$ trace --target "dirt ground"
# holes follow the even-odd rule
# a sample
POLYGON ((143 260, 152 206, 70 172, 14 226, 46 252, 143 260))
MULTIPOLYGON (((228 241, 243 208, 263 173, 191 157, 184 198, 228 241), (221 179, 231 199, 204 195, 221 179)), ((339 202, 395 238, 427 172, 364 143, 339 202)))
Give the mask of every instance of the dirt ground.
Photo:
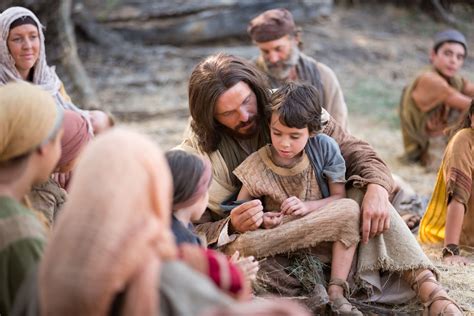
MULTIPOLYGON (((421 195, 428 199, 434 184, 435 174, 426 172, 420 167, 403 165, 396 159, 402 154, 402 144, 397 115, 397 107, 401 89, 424 64, 428 63, 428 53, 431 43, 430 38, 436 32, 448 26, 434 22, 425 15, 390 6, 359 6, 351 9, 336 7, 332 15, 326 20, 303 25, 305 46, 304 52, 333 68, 341 84, 349 110, 350 129, 353 134, 371 143, 395 173, 399 174, 421 195)), ((187 79, 194 66, 201 58, 216 52, 225 52, 251 58, 259 52, 249 42, 230 41, 207 46, 185 47, 158 46, 152 47, 126 47, 129 53, 110 57, 106 52, 90 46, 82 47, 80 52, 87 70, 98 88, 103 107, 123 118, 123 123, 153 136, 163 149, 169 149, 179 143, 188 120, 187 99, 187 79)), ((441 271, 441 279, 450 289, 450 294, 457 299, 465 309, 474 313, 474 264, 468 267, 448 267, 440 263, 440 248, 426 248, 427 253, 441 271)), ((473 80, 474 63, 472 58, 468 56, 462 73, 473 80)), ((474 43, 474 27, 464 30, 470 43, 474 43)), ((470 258, 474 260, 472 252, 470 258)))

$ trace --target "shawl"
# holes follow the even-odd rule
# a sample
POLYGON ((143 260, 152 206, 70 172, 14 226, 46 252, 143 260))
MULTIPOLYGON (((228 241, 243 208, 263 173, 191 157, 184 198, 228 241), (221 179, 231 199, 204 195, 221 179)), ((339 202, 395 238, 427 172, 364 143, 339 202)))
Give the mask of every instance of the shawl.
POLYGON ((151 139, 126 129, 114 129, 98 136, 84 151, 71 184, 70 194, 53 232, 39 268, 39 286, 41 315, 108 315, 117 296, 123 298, 122 313, 126 315, 152 315, 157 313, 158 305, 157 284, 161 259, 174 258, 176 251, 174 239, 169 228, 172 200, 172 178, 164 156, 151 139))
POLYGON ((70 110, 66 110, 64 114, 63 131, 63 135, 61 139, 61 145, 62 151, 60 159, 57 165, 59 168, 66 165, 77 157, 85 144, 90 141, 92 135, 88 132, 88 128, 86 120, 79 114, 70 110))
POLYGON ((70 101, 64 98, 60 91, 62 87, 62 83, 55 71, 55 67, 51 67, 47 65, 45 46, 45 40, 43 30, 44 27, 33 12, 23 7, 11 7, 0 14, 0 86, 12 81, 21 81, 23 80, 15 65, 13 58, 10 54, 8 48, 7 41, 10 29, 10 25, 17 19, 24 16, 28 16, 32 18, 38 26, 38 30, 40 42, 40 49, 38 59, 34 67, 33 78, 33 84, 38 85, 52 95, 58 105, 65 109, 72 110, 79 113, 87 119, 90 133, 92 131, 88 112, 80 109, 70 101))
POLYGON ((448 203, 451 199, 455 199, 464 205, 466 209, 466 215, 464 218, 461 234, 460 243, 465 245, 474 246, 473 233, 474 235, 474 220, 472 214, 474 210, 472 177, 474 168, 473 158, 474 152, 474 130, 469 127, 458 132, 451 140, 446 149, 442 164, 438 172, 436 184, 426 211, 421 221, 419 232, 419 240, 423 243, 442 243, 445 237, 445 230, 447 210, 448 203))
POLYGON ((51 96, 51 95, 36 86, 25 82, 19 83, 10 83, 4 86, 0 86, 0 163, 4 162, 28 153, 37 147, 49 141, 51 137, 55 136, 62 123, 63 113, 62 109, 57 106, 51 96))

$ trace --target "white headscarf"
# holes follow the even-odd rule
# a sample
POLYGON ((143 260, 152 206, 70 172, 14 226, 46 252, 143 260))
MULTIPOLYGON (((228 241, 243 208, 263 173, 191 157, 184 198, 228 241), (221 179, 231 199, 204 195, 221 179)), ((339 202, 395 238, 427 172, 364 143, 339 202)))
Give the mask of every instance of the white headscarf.
POLYGON ((19 18, 28 16, 34 20, 38 28, 40 43, 40 50, 38 60, 34 66, 33 81, 32 83, 41 87, 52 95, 58 105, 67 110, 72 110, 81 114, 88 122, 89 129, 91 132, 91 126, 88 112, 79 108, 71 102, 69 102, 60 94, 60 90, 62 83, 55 71, 55 67, 50 67, 47 65, 45 49, 45 41, 43 31, 44 27, 33 12, 23 7, 11 7, 4 11, 0 15, 0 85, 4 85, 13 81, 23 81, 23 80, 15 65, 15 62, 9 51, 7 42, 11 24, 19 18))

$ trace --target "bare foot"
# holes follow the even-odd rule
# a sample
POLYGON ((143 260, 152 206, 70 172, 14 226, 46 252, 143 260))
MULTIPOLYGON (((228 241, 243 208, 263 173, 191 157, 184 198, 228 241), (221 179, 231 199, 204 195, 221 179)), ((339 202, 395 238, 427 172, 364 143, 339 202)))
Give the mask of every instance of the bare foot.
POLYGON ((447 256, 443 258, 443 263, 451 265, 456 265, 465 266, 470 264, 470 260, 468 258, 458 255, 453 255, 451 256, 447 256))
POLYGON ((332 285, 328 287, 328 293, 330 304, 334 306, 333 309, 335 309, 340 313, 345 312, 349 312, 352 310, 352 306, 348 300, 343 296, 344 292, 342 287, 336 285, 332 285))

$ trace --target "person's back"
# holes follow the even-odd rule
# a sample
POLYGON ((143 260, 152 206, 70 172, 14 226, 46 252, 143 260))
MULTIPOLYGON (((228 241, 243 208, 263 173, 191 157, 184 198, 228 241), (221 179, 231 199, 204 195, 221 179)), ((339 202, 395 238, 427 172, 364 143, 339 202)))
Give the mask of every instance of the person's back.
POLYGON ((430 56, 432 65, 423 69, 412 82, 404 90, 400 105, 400 120, 405 152, 404 160, 411 162, 418 162, 432 169, 439 165, 447 140, 443 132, 449 126, 455 123, 461 112, 468 109, 474 95, 474 86, 469 81, 457 74, 463 63, 467 53, 467 46, 464 36, 456 30, 446 30, 435 35, 434 46, 430 56))
POLYGON ((13 83, 0 87, 0 262, 0 315, 8 315, 20 286, 30 269, 34 267, 41 257, 46 239, 44 227, 32 211, 25 206, 28 202, 24 199, 31 186, 45 181, 49 176, 59 158, 60 148, 62 113, 48 93, 37 87, 24 83, 13 83))

